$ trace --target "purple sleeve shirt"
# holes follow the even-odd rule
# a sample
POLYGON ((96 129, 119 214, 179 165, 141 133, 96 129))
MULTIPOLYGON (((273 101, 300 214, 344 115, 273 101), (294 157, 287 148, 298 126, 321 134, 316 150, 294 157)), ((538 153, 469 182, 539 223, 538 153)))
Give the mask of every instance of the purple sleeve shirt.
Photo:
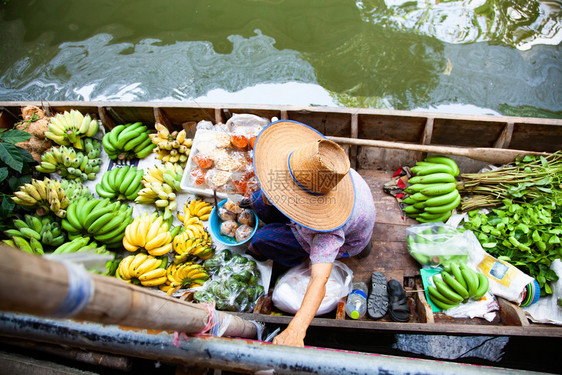
POLYGON ((374 201, 369 186, 361 176, 354 170, 350 168, 350 173, 352 178, 355 190, 355 200, 352 214, 349 220, 340 228, 336 230, 328 232, 320 232, 309 229, 293 222, 290 225, 293 233, 300 244, 310 255, 311 263, 330 263, 346 254, 352 256, 361 252, 369 242, 373 231, 376 215, 374 201))

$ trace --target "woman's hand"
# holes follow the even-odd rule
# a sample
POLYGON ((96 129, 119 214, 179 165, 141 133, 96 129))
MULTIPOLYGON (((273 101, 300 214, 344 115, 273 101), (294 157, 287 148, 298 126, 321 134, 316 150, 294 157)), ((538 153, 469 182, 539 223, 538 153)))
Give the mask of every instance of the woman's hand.
POLYGON ((304 347, 304 332, 295 330, 295 329, 289 327, 283 331, 273 339, 273 344, 282 345, 301 347, 304 347))
POLYGON ((326 292, 326 284, 331 273, 332 263, 320 263, 311 265, 311 277, 301 306, 286 329, 273 339, 274 344, 304 347, 304 339, 307 329, 319 308, 326 292))

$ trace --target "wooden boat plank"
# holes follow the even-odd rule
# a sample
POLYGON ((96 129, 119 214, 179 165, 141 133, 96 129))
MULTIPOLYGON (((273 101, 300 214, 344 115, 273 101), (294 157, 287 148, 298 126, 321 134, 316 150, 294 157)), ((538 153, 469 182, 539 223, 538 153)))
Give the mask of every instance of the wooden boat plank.
POLYGON ((540 151, 554 152, 562 148, 562 125, 555 126, 544 124, 533 124, 516 122, 514 124, 514 128, 511 140, 510 147, 516 149, 522 147, 529 150, 540 151))
POLYGON ((494 144, 494 147, 499 148, 509 148, 510 145, 513 132, 514 124, 513 122, 508 122, 504 127, 500 135, 494 144))
POLYGON ((417 143, 422 140, 424 131, 427 121, 427 117, 401 117, 389 115, 387 116, 376 116, 365 114, 359 116, 359 138, 393 141, 410 142, 417 143))
MULTIPOLYGON (((311 326, 328 328, 329 329, 348 329, 352 332, 357 329, 363 330, 382 331, 388 331, 398 333, 437 334, 487 335, 500 336, 525 336, 562 338, 562 327, 556 327, 538 324, 531 324, 528 326, 509 326, 493 324, 484 320, 479 320, 479 324, 451 323, 438 323, 436 318, 436 323, 416 322, 401 323, 384 320, 369 320, 365 319, 359 320, 338 320, 330 318, 318 317, 312 320, 311 326)), ((293 316, 281 315, 271 315, 247 313, 231 313, 245 319, 274 324, 279 325, 287 325, 291 320, 293 316)), ((436 317, 443 314, 437 312, 436 317)))
POLYGON ((351 134, 351 113, 332 113, 291 111, 287 111, 288 119, 304 123, 314 128, 326 136, 340 136, 349 137, 351 134))
POLYGON ((448 145, 453 144, 458 146, 475 147, 493 147, 497 139, 500 135, 506 123, 498 120, 494 121, 489 120, 485 122, 460 119, 445 119, 435 118, 432 139, 432 144, 437 145, 448 145))

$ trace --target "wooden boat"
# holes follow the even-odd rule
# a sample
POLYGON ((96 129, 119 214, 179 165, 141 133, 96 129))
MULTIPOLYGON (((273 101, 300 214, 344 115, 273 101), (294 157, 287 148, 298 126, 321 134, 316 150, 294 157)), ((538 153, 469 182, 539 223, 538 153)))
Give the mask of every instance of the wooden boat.
MULTIPOLYGON (((443 334, 457 334, 544 337, 562 337, 562 327, 530 323, 519 307, 500 298, 500 313, 492 323, 482 319, 453 319, 441 313, 433 313, 425 298, 419 276, 419 266, 407 252, 405 241, 407 227, 417 223, 414 219, 402 219, 396 200, 383 192, 383 185, 400 166, 413 163, 424 157, 424 151, 443 150, 437 147, 446 147, 463 172, 475 172, 485 165, 485 160, 513 149, 529 152, 556 152, 562 144, 562 120, 480 115, 464 115, 349 108, 225 105, 169 103, 73 102, 0 102, 0 126, 7 129, 19 120, 22 106, 35 105, 43 107, 49 115, 74 108, 84 113, 96 114, 106 128, 112 128, 115 124, 139 121, 148 124, 159 122, 171 129, 192 129, 199 120, 209 120, 215 123, 225 123, 233 114, 248 113, 268 118, 289 119, 304 123, 331 137, 381 141, 378 147, 361 146, 361 142, 344 142, 353 166, 370 185, 377 209, 377 220, 373 235, 373 250, 369 257, 359 261, 351 257, 343 260, 354 272, 355 278, 368 280, 373 270, 381 270, 390 279, 402 281, 408 294, 412 317, 408 323, 398 323, 385 318, 376 321, 366 318, 359 320, 346 320, 342 301, 335 313, 313 319, 312 326, 358 330, 443 334)), ((245 319, 278 325, 288 324, 292 317, 287 315, 272 315, 271 293, 258 303, 253 313, 236 313, 245 319)))

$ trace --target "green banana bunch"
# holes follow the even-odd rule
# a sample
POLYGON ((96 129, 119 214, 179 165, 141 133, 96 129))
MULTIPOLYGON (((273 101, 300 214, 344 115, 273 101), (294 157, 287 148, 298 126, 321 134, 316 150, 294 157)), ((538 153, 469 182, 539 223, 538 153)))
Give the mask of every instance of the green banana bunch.
POLYGON ((462 302, 466 302, 469 298, 476 301, 482 298, 488 290, 489 284, 489 280, 484 274, 476 272, 465 264, 450 263, 450 273, 444 269, 438 278, 436 274, 432 278, 434 286, 428 285, 428 291, 431 301, 436 306, 444 310, 449 309, 458 305, 462 302))
POLYGON ((62 177, 68 179, 80 179, 81 181, 94 180, 102 162, 100 157, 101 147, 100 142, 92 138, 88 138, 77 141, 83 145, 83 151, 78 151, 71 147, 61 146, 52 148, 41 156, 42 161, 40 165, 36 166, 37 171, 43 173, 57 173, 62 177))
POLYGON ((61 186, 65 192, 70 201, 78 200, 83 197, 88 198, 92 197, 92 194, 87 187, 80 182, 76 180, 72 180, 62 179, 60 182, 61 186))
POLYGON ((409 185, 404 191, 409 194, 402 202, 406 205, 403 210, 408 216, 412 217, 421 222, 431 222, 446 221, 451 215, 453 211, 460 203, 461 198, 457 188, 457 183, 455 178, 459 173, 459 169, 455 161, 445 156, 431 156, 418 163, 410 170, 417 175, 409 179, 409 185))
POLYGON ((20 186, 20 190, 15 192, 12 200, 19 205, 31 208, 36 208, 36 212, 38 216, 43 216, 51 211, 59 217, 64 218, 66 215, 66 209, 70 202, 59 181, 46 178, 43 180, 32 179, 31 183, 20 186))
POLYGON ((152 151, 154 147, 149 136, 150 133, 147 129, 140 121, 132 124, 117 125, 112 130, 105 134, 102 140, 104 148, 110 159, 114 160, 119 159, 119 160, 136 158, 141 159, 149 155, 152 151))
POLYGON ((8 245, 19 249, 25 252, 36 255, 43 255, 44 251, 42 246, 40 242, 36 239, 32 238, 28 240, 23 237, 14 236, 10 239, 6 239, 2 241, 4 243, 8 245))
POLYGON ((70 112, 66 111, 62 114, 51 117, 48 126, 48 131, 44 133, 47 138, 62 146, 69 146, 71 145, 77 149, 82 150, 83 148, 83 143, 81 142, 81 138, 86 137, 92 137, 98 132, 99 126, 98 122, 94 119, 91 118, 89 114, 84 115, 80 112, 72 109, 70 112))
MULTIPOLYGON (((75 253, 75 252, 99 248, 95 241, 90 242, 90 237, 85 236, 83 237, 78 237, 57 247, 51 254, 58 254, 75 253)), ((105 245, 103 245, 103 250, 105 250, 105 245)))
POLYGON ((84 197, 73 202, 68 206, 66 218, 61 223, 63 229, 67 231, 71 240, 78 237, 87 236, 103 243, 109 248, 121 247, 125 229, 132 221, 132 208, 121 202, 115 202, 111 203, 109 198, 101 199, 89 199, 84 197))
POLYGON ((163 165, 159 165, 148 169, 144 175, 142 181, 144 188, 139 191, 135 202, 141 204, 147 204, 154 203, 159 210, 164 210, 164 219, 167 220, 172 216, 177 207, 176 192, 181 190, 180 182, 183 174, 183 169, 180 164, 173 164, 168 162, 163 165))
POLYGON ((125 166, 121 167, 115 167, 109 171, 105 172, 100 183, 96 185, 96 190, 99 196, 103 198, 116 198, 120 200, 134 200, 137 196, 142 187, 141 181, 143 176, 143 170, 133 166, 125 166))
POLYGON ((18 219, 14 219, 14 229, 9 229, 3 232, 5 235, 13 240, 16 237, 20 237, 28 241, 35 240, 39 242, 39 244, 31 243, 32 247, 39 248, 42 253, 45 249, 45 247, 56 247, 61 245, 65 241, 66 237, 58 222, 51 217, 47 216, 40 218, 37 216, 28 214, 24 216, 24 220, 18 219))

